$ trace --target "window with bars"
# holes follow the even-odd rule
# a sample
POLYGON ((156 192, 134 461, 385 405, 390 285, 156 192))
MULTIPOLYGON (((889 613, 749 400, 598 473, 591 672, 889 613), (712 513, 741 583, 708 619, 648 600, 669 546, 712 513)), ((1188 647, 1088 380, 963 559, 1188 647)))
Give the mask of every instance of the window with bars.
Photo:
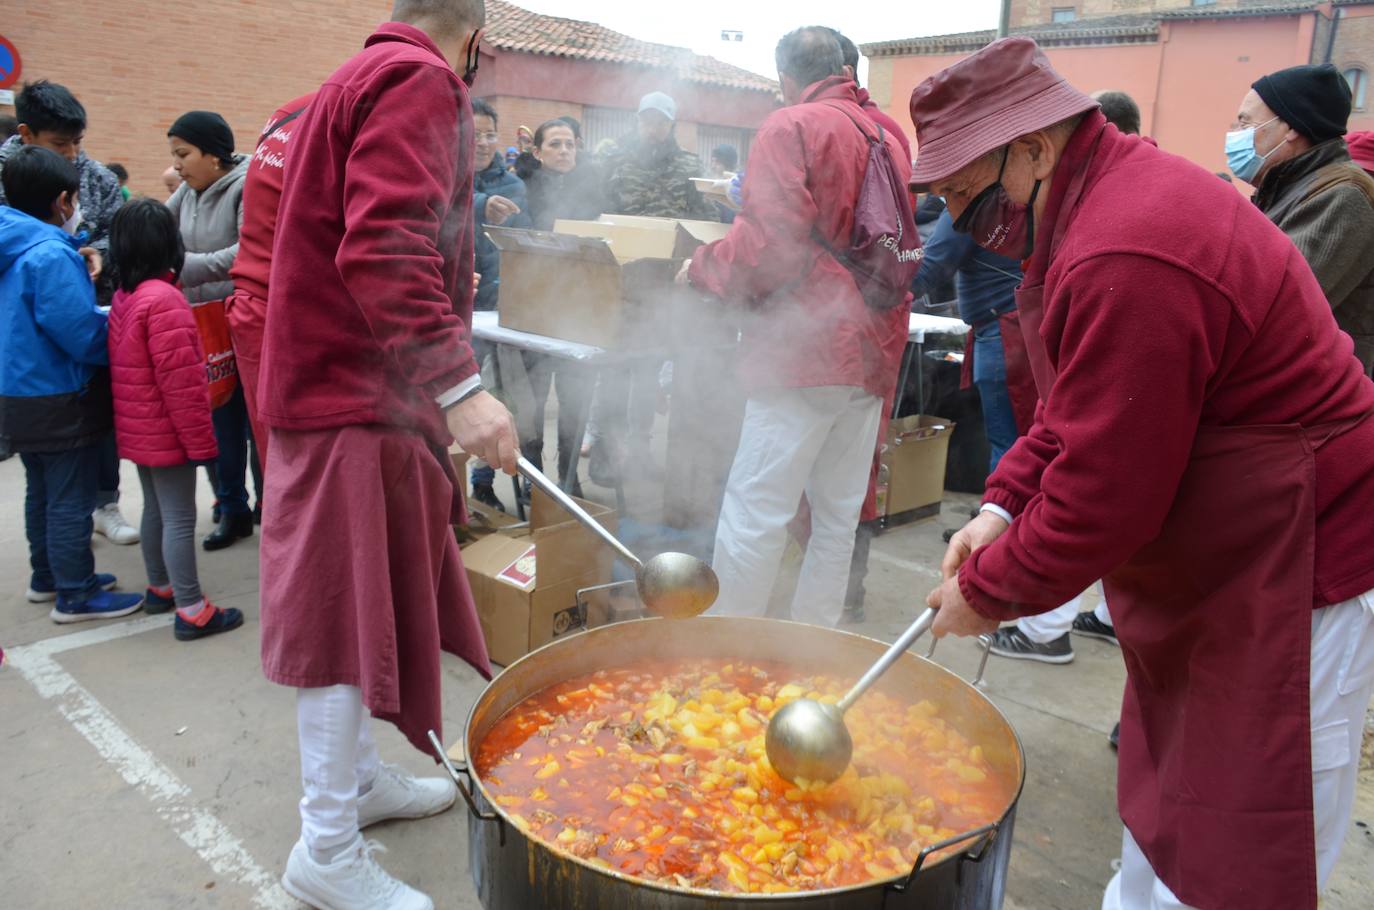
POLYGON ((635 111, 610 108, 585 107, 582 121, 584 147, 591 153, 595 153, 599 145, 608 139, 619 140, 636 130, 637 125, 635 111))
POLYGON ((750 144, 754 131, 736 128, 699 124, 697 128, 697 153, 701 160, 703 171, 709 170, 712 151, 719 145, 730 145, 735 147, 738 153, 738 162, 737 169, 743 169, 747 159, 750 144))
POLYGON ((1076 7, 1054 7, 1052 10, 1052 16, 1051 21, 1054 23, 1066 23, 1075 21, 1077 17, 1076 12, 1076 7))

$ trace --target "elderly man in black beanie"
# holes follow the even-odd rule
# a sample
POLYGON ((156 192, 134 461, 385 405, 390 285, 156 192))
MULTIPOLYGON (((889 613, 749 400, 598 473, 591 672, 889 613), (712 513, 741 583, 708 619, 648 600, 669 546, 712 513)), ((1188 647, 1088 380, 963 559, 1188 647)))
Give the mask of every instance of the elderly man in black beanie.
POLYGON ((1374 365, 1374 180, 1351 160, 1344 137, 1351 108, 1351 89, 1339 71, 1330 64, 1296 66, 1259 78, 1242 101, 1236 123, 1226 139, 1228 165, 1237 176, 1258 187, 1253 201, 1295 244, 1316 275, 1340 327, 1355 340, 1355 352, 1368 375, 1374 365))

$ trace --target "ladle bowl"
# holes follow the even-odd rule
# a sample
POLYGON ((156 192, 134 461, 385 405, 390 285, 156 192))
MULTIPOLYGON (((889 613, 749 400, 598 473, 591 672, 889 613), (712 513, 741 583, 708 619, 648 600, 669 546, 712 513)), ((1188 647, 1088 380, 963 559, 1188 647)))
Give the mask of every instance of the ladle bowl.
POLYGON ((518 459, 518 470, 587 528, 595 533, 634 568, 638 595, 646 610, 652 615, 677 619, 695 617, 713 606, 719 592, 718 577, 707 563, 688 554, 673 552, 662 553, 645 562, 640 559, 555 483, 521 455, 518 459))
POLYGON ((719 593, 719 581, 711 567, 698 558, 680 552, 666 552, 651 558, 636 569, 636 581, 640 599, 652 614, 667 618, 687 618, 698 616, 713 605, 719 593))
POLYGON ((785 779, 795 782, 799 780, 831 782, 842 775, 850 763, 853 748, 852 739, 836 706, 804 698, 789 703, 777 712, 769 723, 766 734, 766 751, 775 770, 785 779))
POLYGON ((832 782, 846 771, 852 756, 852 740, 844 721, 844 714, 852 705, 933 623, 935 610, 928 607, 868 670, 843 698, 832 706, 809 699, 800 699, 789 703, 774 713, 767 728, 765 742, 767 756, 772 766, 783 778, 794 782, 798 780, 832 782))

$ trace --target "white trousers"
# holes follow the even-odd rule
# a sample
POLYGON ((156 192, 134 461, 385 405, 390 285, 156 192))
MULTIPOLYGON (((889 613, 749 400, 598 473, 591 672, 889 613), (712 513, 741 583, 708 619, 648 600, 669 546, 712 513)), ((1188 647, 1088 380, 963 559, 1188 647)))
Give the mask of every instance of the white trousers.
POLYGON ((793 620, 835 627, 841 618, 858 519, 867 489, 882 404, 881 400, 856 387, 831 386, 774 390, 748 399, 739 447, 728 480, 716 536, 713 567, 720 580, 720 595, 712 611, 715 615, 764 616, 787 541, 787 524, 795 515, 803 491, 811 510, 811 532, 791 610, 793 620))
MULTIPOLYGON (((1336 863, 1353 808, 1365 714, 1374 690, 1374 590, 1354 599, 1313 611, 1311 657, 1311 715, 1314 811, 1318 889, 1323 887, 1336 863)), ((1102 905, 1103 910, 1189 910, 1156 875, 1128 829, 1123 831, 1122 867, 1107 886, 1102 905)))
MULTIPOLYGON (((1038 644, 1045 644, 1058 639, 1071 631, 1073 620, 1081 610, 1083 595, 1081 594, 1068 602, 1046 613, 1030 616, 1022 617, 1017 620, 1017 626, 1028 639, 1038 644)), ((1094 614, 1099 621, 1110 626, 1111 620, 1108 612, 1106 598, 1101 581, 1096 583, 1101 600, 1094 610, 1094 614)))
POLYGON ((347 845, 358 835, 357 803, 360 790, 369 788, 377 775, 379 759, 370 728, 370 714, 363 705, 360 688, 337 685, 323 688, 298 688, 297 693, 297 713, 303 795, 300 804, 303 840, 309 849, 325 851, 347 845))

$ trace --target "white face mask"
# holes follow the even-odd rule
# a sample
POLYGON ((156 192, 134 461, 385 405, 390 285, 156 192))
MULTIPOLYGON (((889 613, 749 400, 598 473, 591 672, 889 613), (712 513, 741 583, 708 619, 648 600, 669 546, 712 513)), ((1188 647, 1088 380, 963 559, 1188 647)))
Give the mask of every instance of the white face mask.
POLYGON ((62 225, 62 229, 69 234, 75 236, 82 221, 82 213, 79 202, 74 206, 72 214, 62 225))

